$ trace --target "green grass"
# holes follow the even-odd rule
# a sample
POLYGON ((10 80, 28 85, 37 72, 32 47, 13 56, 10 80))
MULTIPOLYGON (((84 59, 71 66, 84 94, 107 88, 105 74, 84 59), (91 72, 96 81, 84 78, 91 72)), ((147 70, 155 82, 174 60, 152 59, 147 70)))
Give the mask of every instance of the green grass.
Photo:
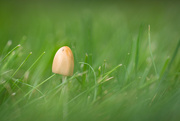
POLYGON ((180 27, 179 23, 180 19, 178 2, 171 3, 165 2, 160 2, 156 3, 150 2, 98 2, 55 2, 25 2, 21 1, 17 2, 4 2, 0 2, 0 121, 25 121, 40 120, 44 121, 55 120, 77 121, 94 120, 100 121, 113 120, 123 120, 144 121, 148 120, 179 121, 180 105, 180 37, 179 31, 180 27), (62 82, 62 76, 57 74, 52 74, 52 63, 54 55, 59 48, 66 45, 70 47, 74 55, 75 67, 73 76, 67 78, 66 82, 62 82))

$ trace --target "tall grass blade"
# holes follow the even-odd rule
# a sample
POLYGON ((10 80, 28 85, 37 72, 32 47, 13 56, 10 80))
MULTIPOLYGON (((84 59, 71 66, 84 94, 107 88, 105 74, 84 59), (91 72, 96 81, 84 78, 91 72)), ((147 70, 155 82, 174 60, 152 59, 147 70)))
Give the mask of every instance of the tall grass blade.
MULTIPOLYGON (((172 57, 171 61, 169 62, 168 66, 165 71, 161 79, 160 80, 160 81, 157 88, 157 94, 160 88, 160 86, 163 80, 167 77, 168 73, 169 72, 172 65, 177 55, 178 51, 178 50, 180 47, 180 40, 179 40, 175 50, 172 57)), ((159 100, 162 96, 162 95, 159 97, 159 100)), ((166 63, 165 62, 165 64, 166 64, 166 63)))
MULTIPOLYGON (((175 50, 173 54, 172 58, 168 65, 168 66, 165 71, 161 79, 162 81, 167 75, 167 74, 169 71, 177 55, 178 51, 178 50, 180 47, 180 40, 179 40, 175 50)), ((169 62, 165 62, 165 64, 167 63, 169 62)), ((170 60, 165 60, 168 61, 170 60)))
POLYGON ((161 79, 168 66, 168 65, 170 58, 168 57, 165 62, 161 70, 160 76, 160 80, 161 79))
POLYGON ((140 42, 140 38, 142 30, 142 24, 139 29, 139 32, 136 43, 136 48, 135 61, 135 71, 137 74, 137 70, 139 58, 139 51, 140 47, 139 49, 140 42))
POLYGON ((178 51, 180 47, 180 40, 179 40, 176 48, 174 52, 171 60, 168 66, 168 71, 170 69, 177 55, 178 51))
POLYGON ((157 77, 159 77, 159 74, 158 74, 156 66, 154 60, 152 52, 151 44, 150 31, 150 24, 148 27, 148 35, 149 49, 151 57, 151 58, 155 72, 157 77))
POLYGON ((1 55, 5 55, 3 54, 6 53, 11 45, 12 45, 12 41, 10 39, 5 46, 3 50, 1 55))
POLYGON ((44 51, 35 61, 28 69, 27 71, 29 71, 40 59, 45 53, 44 51))
MULTIPOLYGON (((93 72, 94 76, 95 87, 97 85, 96 76, 96 74, 93 68, 90 64, 82 62, 80 62, 78 63, 84 64, 89 66, 93 72)), ((95 88, 94 95, 94 99, 93 99, 95 102, 97 95, 97 88, 95 88)))
POLYGON ((29 53, 29 54, 25 59, 20 65, 14 73, 13 73, 12 77, 14 77, 14 76, 19 70, 22 66, 28 59, 30 56, 31 54, 32 56, 32 52, 29 53))
MULTIPOLYGON (((82 82, 83 86, 85 86, 86 80, 87 73, 86 75, 86 73, 82 75, 82 82)), ((87 64, 83 64, 83 71, 84 73, 87 69, 87 64)), ((85 57, 85 61, 83 62, 87 63, 88 61, 88 54, 86 53, 85 57)))
POLYGON ((20 44, 18 45, 8 52, 5 56, 0 62, 2 62, 15 50, 21 46, 20 44))

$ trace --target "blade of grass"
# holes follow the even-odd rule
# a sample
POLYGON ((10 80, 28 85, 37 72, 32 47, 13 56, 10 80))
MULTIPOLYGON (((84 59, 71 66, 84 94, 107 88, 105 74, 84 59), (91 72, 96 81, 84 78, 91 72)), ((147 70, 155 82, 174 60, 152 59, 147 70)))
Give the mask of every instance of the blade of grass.
POLYGON ((31 54, 32 56, 32 52, 29 53, 29 54, 25 59, 20 65, 14 73, 13 73, 12 77, 14 77, 14 76, 19 70, 22 66, 28 59, 30 56, 31 54))
POLYGON ((15 50, 21 46, 20 44, 18 45, 8 52, 5 56, 0 62, 2 62, 15 50))
MULTIPOLYGON (((112 96, 118 96, 114 94, 118 94, 124 91, 134 83, 138 81, 136 80, 134 80, 132 81, 126 85, 122 88, 112 93, 112 96)), ((107 101, 111 99, 112 98, 108 98, 108 99, 105 100, 107 101)))
MULTIPOLYGON (((21 64, 18 68, 14 73, 11 78, 15 77, 14 76, 17 72, 27 60, 28 59, 31 54, 32 56, 32 52, 30 52, 28 56, 26 58, 21 64)), ((26 72, 30 70, 39 60, 45 53, 44 51, 37 59, 29 68, 26 72)), ((24 74, 19 81, 19 82, 24 83, 21 81, 25 74, 24 72, 24 74)), ((14 81, 14 85, 20 89, 20 88, 14 81)))
MULTIPOLYGON (((35 87, 31 85, 23 82, 19 81, 19 79, 14 79, 12 80, 16 80, 14 81, 20 83, 29 87, 33 88, 35 87)), ((38 91, 43 97, 44 95, 40 90, 36 88, 37 92, 38 91)))
POLYGON ((148 86, 155 82, 157 80, 155 79, 153 80, 152 80, 146 83, 140 87, 139 88, 139 89, 143 89, 148 86))
MULTIPOLYGON (((93 68, 90 64, 82 62, 80 62, 78 63, 84 64, 89 66, 93 72, 94 76, 94 80, 96 86, 97 85, 96 76, 96 74, 93 68)), ((96 100, 97 94, 97 88, 95 88, 94 95, 94 102, 96 100)))
MULTIPOLYGON (((82 73, 80 73, 76 72, 71 78, 67 79, 67 81, 63 83, 60 84, 48 92, 47 93, 46 95, 50 94, 52 92, 57 89, 58 89, 62 86, 66 84, 67 84, 67 82, 71 80, 80 76, 81 76, 82 73)), ((84 73, 83 72, 83 74, 84 74, 84 73)))
POLYGON ((168 57, 165 62, 161 70, 160 76, 160 80, 161 79, 164 73, 167 68, 170 58, 168 57))
POLYGON ((145 69, 144 74, 143 74, 140 82, 140 86, 144 84, 145 82, 145 80, 151 68, 152 64, 149 64, 147 68, 145 69))
POLYGON ((179 40, 176 48, 174 52, 171 60, 168 66, 168 71, 171 67, 171 66, 173 63, 177 55, 178 51, 180 47, 180 40, 179 40))
MULTIPOLYGON (((83 74, 82 77, 82 82, 83 86, 85 86, 86 80, 86 78, 87 74, 83 74)), ((87 69, 87 65, 85 63, 83 66, 83 71, 84 73, 87 69)), ((85 57, 85 61, 83 62, 87 63, 88 59, 88 54, 86 53, 85 57)))
MULTIPOLYGON (((180 40, 179 40, 175 50, 173 54, 172 58, 169 64, 168 65, 168 66, 165 71, 160 81, 159 82, 157 89, 156 93, 157 92, 158 93, 160 89, 160 86, 162 82, 167 76, 170 69, 177 55, 178 51, 180 47, 180 40)), ((161 96, 159 96, 158 101, 162 96, 164 94, 161 94, 161 96)))
MULTIPOLYGON (((95 88, 98 88, 96 87, 106 82, 108 81, 103 81, 106 77, 114 71, 119 67, 123 65, 121 64, 120 64, 108 72, 107 73, 101 80, 101 82, 99 84, 95 85, 92 87, 82 92, 70 100, 68 103, 70 103, 85 93, 90 91, 95 88)), ((94 99, 93 102, 95 101, 94 99)), ((82 63, 83 63, 83 62, 82 61, 82 63)))
POLYGON ((52 75, 43 81, 32 89, 27 93, 23 96, 25 97, 32 92, 32 91, 40 86, 49 80, 57 74, 54 74, 52 75))
MULTIPOLYGON (((30 55, 32 55, 32 52, 29 53, 29 54, 25 59, 20 65, 17 69, 13 74, 11 77, 12 79, 14 76, 19 70, 25 62, 26 62, 30 55)), ((13 82, 13 87, 14 85, 20 89, 22 89, 15 83, 17 82, 13 82)))
POLYGON ((43 96, 41 96, 37 98, 34 99, 22 107, 23 108, 25 108, 39 100, 46 97, 45 96, 44 94, 43 96))
MULTIPOLYGON (((14 50, 9 56, 7 60, 4 62, 2 68, 1 66, 1 71, 6 70, 6 69, 10 63, 11 62, 12 62, 15 57, 17 54, 17 52, 16 54, 14 50)), ((0 67, 1 65, 3 63, 0 63, 0 67)))
POLYGON ((7 74, 13 71, 13 69, 9 70, 8 70, 0 74, 0 76, 7 74))
POLYGON ((99 83, 104 83, 102 81, 110 74, 116 70, 118 68, 122 66, 122 64, 120 64, 105 74, 105 76, 103 76, 101 80, 100 79, 99 83))
POLYGON ((28 92, 20 99, 15 103, 13 104, 15 105, 19 103, 22 99, 29 95, 32 91, 40 86, 55 76, 57 74, 54 74, 52 75, 43 81, 32 89, 28 92))
POLYGON ((151 58, 155 72, 157 77, 159 77, 159 74, 158 74, 156 66, 154 60, 152 52, 151 44, 150 31, 150 25, 148 25, 148 37, 149 49, 151 57, 151 58))
POLYGON ((102 74, 104 74, 106 69, 106 64, 107 66, 106 61, 105 59, 102 65, 102 69, 100 70, 102 70, 102 74))
POLYGON ((12 41, 10 39, 5 46, 3 50, 1 55, 2 55, 7 52, 9 48, 12 44, 12 41))
POLYGON ((25 77, 26 72, 30 71, 32 67, 36 64, 45 53, 44 51, 34 62, 26 71, 23 75, 20 80, 22 82, 24 75, 25 77))
MULTIPOLYGON (((31 51, 29 54, 25 59, 16 70, 12 75, 11 78, 15 77, 14 76, 19 70, 22 66, 27 60, 32 53, 31 51)), ((17 87, 22 91, 22 89, 15 83, 17 82, 13 82, 13 87, 15 85, 17 87)), ((8 82, 7 80, 6 84, 8 82)))
POLYGON ((134 65, 135 59, 134 61, 135 57, 136 45, 135 47, 136 44, 134 43, 136 43, 133 39, 133 42, 131 46, 132 46, 131 49, 131 55, 130 53, 129 57, 128 61, 129 60, 127 67, 126 65, 124 66, 126 71, 125 74, 124 84, 128 82, 129 79, 132 74, 134 75, 133 71, 134 69, 134 65))
MULTIPOLYGON (((26 72, 30 70, 40 59, 45 53, 44 51, 34 62, 27 70, 26 72)), ((26 73, 24 73, 23 78, 25 74, 26 73)))
MULTIPOLYGON (((179 40, 175 50, 174 51, 171 61, 169 63, 167 68, 165 68, 167 69, 163 71, 165 71, 161 79, 160 84, 161 82, 164 78, 166 78, 167 75, 176 57, 178 52, 178 50, 180 47, 180 40, 179 40)), ((168 63, 169 62, 165 62, 165 64, 168 63)), ((168 61, 170 60, 165 60, 168 61)), ((164 67, 165 66, 167 65, 164 65, 164 67)))
POLYGON ((139 29, 139 33, 137 38, 136 47, 135 61, 135 71, 137 74, 137 70, 139 58, 139 46, 141 33, 142 29, 142 24, 139 29))

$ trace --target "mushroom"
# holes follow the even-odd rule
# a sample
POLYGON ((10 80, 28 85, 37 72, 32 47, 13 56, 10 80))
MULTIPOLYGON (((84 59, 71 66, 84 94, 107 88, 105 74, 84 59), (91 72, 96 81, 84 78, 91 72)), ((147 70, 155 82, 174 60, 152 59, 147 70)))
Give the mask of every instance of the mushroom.
POLYGON ((74 59, 73 54, 71 50, 68 46, 64 46, 60 48, 56 53, 53 61, 52 68, 52 72, 55 73, 60 74, 64 76, 71 76, 73 75, 74 65, 74 59))
POLYGON ((62 81, 64 84, 64 85, 61 92, 63 108, 63 119, 66 119, 68 114, 68 103, 67 105, 68 97, 68 85, 67 76, 71 76, 73 75, 74 65, 74 59, 73 54, 71 50, 68 46, 64 46, 60 48, 56 53, 54 57, 53 63, 52 66, 52 72, 54 73, 63 75, 62 81))

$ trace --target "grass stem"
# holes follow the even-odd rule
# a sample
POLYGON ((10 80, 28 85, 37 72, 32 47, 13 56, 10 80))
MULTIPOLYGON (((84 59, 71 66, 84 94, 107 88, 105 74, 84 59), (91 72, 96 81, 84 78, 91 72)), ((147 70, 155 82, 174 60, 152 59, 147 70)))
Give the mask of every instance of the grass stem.
POLYGON ((15 50, 21 46, 20 44, 18 45, 8 52, 5 56, 0 62, 2 62, 15 50))
POLYGON ((29 54, 25 59, 20 65, 17 69, 13 74, 12 77, 14 77, 14 76, 22 66, 28 59, 30 56, 31 54, 32 56, 32 52, 29 53, 29 54))
POLYGON ((150 33, 150 25, 148 25, 148 35, 149 49, 151 57, 151 58, 155 72, 157 77, 159 77, 159 74, 158 74, 156 66, 154 60, 152 52, 151 42, 150 33))

